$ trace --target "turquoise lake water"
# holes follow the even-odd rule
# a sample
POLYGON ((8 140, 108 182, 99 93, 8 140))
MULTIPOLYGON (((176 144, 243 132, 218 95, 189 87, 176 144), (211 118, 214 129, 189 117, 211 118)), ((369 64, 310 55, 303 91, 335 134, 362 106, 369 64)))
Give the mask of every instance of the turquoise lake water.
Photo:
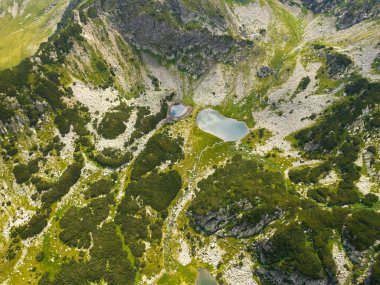
POLYGON ((209 272, 205 269, 200 268, 199 270, 198 268, 198 275, 196 281, 196 285, 218 285, 218 283, 214 280, 209 272))
POLYGON ((225 141, 237 141, 245 137, 249 133, 249 129, 246 123, 229 118, 222 115, 218 112, 212 109, 205 109, 200 111, 197 117, 197 122, 198 126, 201 130, 211 134, 225 141))
POLYGON ((181 104, 175 104, 177 105, 172 105, 169 112, 171 117, 175 118, 179 118, 184 115, 185 115, 188 110, 189 109, 185 106, 181 104))

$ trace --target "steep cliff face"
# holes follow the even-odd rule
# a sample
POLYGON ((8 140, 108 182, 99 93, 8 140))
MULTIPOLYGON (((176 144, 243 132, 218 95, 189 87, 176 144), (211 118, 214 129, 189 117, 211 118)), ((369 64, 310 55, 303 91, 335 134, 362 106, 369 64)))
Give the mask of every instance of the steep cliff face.
POLYGON ((211 15, 200 3, 192 4, 196 7, 189 7, 179 0, 161 1, 131 0, 125 1, 114 0, 110 1, 97 1, 98 10, 108 15, 109 19, 126 40, 143 50, 150 52, 167 60, 176 62, 177 67, 195 75, 200 75, 210 68, 214 62, 234 62, 241 59, 243 49, 253 43, 247 42, 240 39, 236 39, 229 35, 227 25, 221 13, 216 7, 211 15))
MULTIPOLYGON (((375 18, 379 15, 380 11, 380 5, 379 1, 375 0, 369 0, 359 1, 351 0, 347 1, 341 0, 321 0, 301 0, 300 2, 307 8, 316 13, 330 13, 334 15, 338 18, 337 23, 337 28, 344 29, 350 27, 367 19, 375 18)), ((285 1, 288 2, 295 2, 293 1, 285 1)))

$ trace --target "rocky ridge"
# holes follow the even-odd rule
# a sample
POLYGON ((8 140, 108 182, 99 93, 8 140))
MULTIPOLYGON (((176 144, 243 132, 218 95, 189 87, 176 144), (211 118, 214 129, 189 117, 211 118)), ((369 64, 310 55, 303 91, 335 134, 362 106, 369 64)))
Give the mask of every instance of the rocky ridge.
POLYGON ((365 20, 377 17, 380 13, 380 5, 379 1, 375 0, 356 1, 354 0, 345 1, 341 0, 321 0, 302 0, 298 1, 288 0, 280 0, 283 2, 289 3, 295 5, 303 5, 315 13, 326 13, 331 14, 337 17, 337 27, 340 29, 345 29, 350 27, 365 20))
POLYGON ((168 61, 175 60, 178 68, 194 75, 199 76, 206 72, 216 62, 232 63, 242 59, 244 48, 252 45, 252 42, 233 38, 228 33, 228 25, 222 16, 217 14, 209 16, 202 6, 195 8, 198 10, 191 10, 179 0, 174 0, 162 2, 153 2, 144 0, 132 1, 122 1, 115 0, 104 2, 99 1, 96 3, 98 11, 104 11, 112 23, 125 39, 140 49, 161 57, 168 61))

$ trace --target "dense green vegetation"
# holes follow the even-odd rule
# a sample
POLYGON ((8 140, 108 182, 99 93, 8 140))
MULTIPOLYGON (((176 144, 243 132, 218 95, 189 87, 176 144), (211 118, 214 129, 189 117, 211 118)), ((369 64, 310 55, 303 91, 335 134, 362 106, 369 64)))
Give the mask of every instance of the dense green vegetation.
POLYGON ((112 201, 108 198, 98 198, 92 201, 91 201, 89 205, 83 208, 71 207, 65 214, 60 221, 60 227, 63 229, 59 236, 60 240, 64 243, 70 246, 80 248, 89 248, 91 244, 91 238, 90 234, 95 232, 98 225, 108 217, 109 209, 109 203, 112 201))
POLYGON ((278 263, 281 262, 281 267, 302 273, 307 276, 317 279, 323 277, 323 270, 321 262, 311 245, 307 241, 307 237, 305 234, 303 229, 297 224, 293 224, 286 226, 280 226, 275 233, 271 240, 271 248, 266 252, 264 252, 266 261, 270 264, 278 263))
POLYGON ((50 205, 57 201, 69 192, 70 188, 79 180, 81 174, 81 170, 83 166, 79 158, 79 161, 72 164, 68 166, 61 176, 56 184, 48 191, 42 194, 41 200, 45 205, 50 205))
POLYGON ((40 233, 45 228, 47 224, 47 220, 49 212, 47 209, 43 209, 42 211, 38 211, 26 224, 16 228, 13 230, 12 235, 15 236, 19 235, 22 239, 26 239, 34 236, 40 233))
POLYGON ((166 173, 158 173, 157 171, 153 171, 147 177, 140 178, 135 181, 131 182, 128 186, 126 192, 132 196, 139 197, 143 200, 144 204, 148 205, 158 211, 162 211, 166 209, 170 205, 172 201, 176 196, 182 186, 182 180, 180 174, 176 171, 170 171, 166 173))
POLYGON ((130 117, 131 112, 133 108, 122 105, 115 109, 115 111, 106 113, 103 118, 98 127, 98 133, 107 139, 114 139, 118 136, 122 134, 126 129, 125 123, 127 123, 130 117))
POLYGON ((117 209, 117 214, 114 221, 120 226, 120 230, 124 238, 124 240, 130 249, 134 257, 134 263, 136 267, 144 267, 141 260, 146 249, 144 242, 148 241, 155 246, 161 242, 162 234, 162 227, 163 221, 160 215, 156 218, 153 219, 147 215, 147 212, 141 202, 130 194, 127 189, 126 193, 117 209))
POLYGON ((369 285, 375 285, 380 283, 380 255, 376 258, 375 263, 371 271, 371 274, 369 280, 369 285))
POLYGON ((93 160, 103 167, 116 168, 120 167, 126 164, 131 161, 133 155, 129 152, 122 153, 120 150, 106 148, 100 153, 94 153, 96 154, 91 153, 90 156, 93 160))
POLYGON ((26 164, 18 164, 13 167, 13 173, 15 177, 16 181, 16 182, 20 184, 28 181, 31 177, 31 176, 39 171, 39 163, 40 159, 36 159, 32 160, 26 164))
POLYGON ((307 194, 309 198, 310 198, 319 203, 328 203, 332 194, 332 192, 329 188, 325 187, 315 187, 317 188, 310 189, 307 194))
POLYGON ((39 252, 36 256, 36 258, 35 258, 37 262, 42 262, 43 261, 45 257, 45 253, 42 251, 43 252, 39 252))
POLYGON ((12 107, 11 100, 3 94, 0 94, 0 120, 4 122, 7 122, 14 116, 15 112, 14 108, 12 107))
POLYGON ((87 261, 80 261, 70 260, 64 264, 59 272, 57 272, 52 280, 49 273, 45 273, 39 282, 39 285, 62 285, 83 284, 87 284, 91 282, 99 282, 103 280, 109 284, 132 285, 135 279, 135 270, 128 257, 128 253, 123 248, 123 244, 114 223, 105 223, 102 227, 96 230, 93 234, 93 245, 89 251, 91 258, 87 261))
POLYGON ((60 90, 58 85, 53 82, 49 80, 44 79, 37 85, 35 90, 36 94, 45 99, 52 107, 52 108, 56 110, 63 107, 61 99, 62 93, 60 90))
POLYGON ((146 240, 148 237, 147 222, 144 218, 146 217, 137 217, 129 214, 125 215, 121 211, 117 217, 116 216, 115 222, 120 225, 121 229, 124 234, 126 241, 131 242, 133 242, 139 239, 146 240))
POLYGON ((375 241, 380 240, 380 214, 370 210, 363 209, 356 212, 351 215, 348 219, 345 226, 344 233, 345 238, 359 251, 365 250, 374 245, 375 241))
MULTIPOLYGON (((260 167, 256 161, 246 160, 239 156, 235 156, 225 167, 216 169, 215 173, 206 179, 199 182, 198 186, 201 190, 193 202, 190 211, 196 215, 201 215, 221 209, 240 201, 248 200, 253 208, 243 212, 243 219, 246 219, 253 224, 259 221, 263 215, 272 213, 277 208, 288 207, 288 204, 292 204, 294 199, 288 192, 286 188, 284 178, 280 172, 275 172, 264 169, 262 164, 260 167)), ((242 211, 238 206, 235 211, 242 211)))
POLYGON ((300 92, 306 89, 310 83, 311 81, 310 77, 308 76, 304 77, 303 77, 300 82, 296 90, 298 92, 300 92))
POLYGON ((166 132, 156 134, 149 140, 144 150, 140 154, 135 161, 131 175, 131 179, 136 179, 151 171, 165 162, 169 161, 171 165, 180 160, 184 158, 182 147, 183 143, 183 138, 179 137, 177 138, 173 138, 166 132))
POLYGON ((345 94, 349 96, 359 95, 367 89, 369 83, 367 79, 363 78, 355 78, 354 81, 351 82, 345 86, 345 94))
POLYGON ((48 190, 54 186, 55 184, 54 182, 50 182, 43 179, 39 177, 33 177, 31 180, 32 184, 35 185, 36 189, 38 192, 42 192, 48 190))
POLYGON ((150 115, 150 110, 145 107, 139 107, 138 109, 137 118, 135 126, 135 131, 132 133, 131 140, 132 141, 141 137, 146 134, 155 129, 155 128, 159 122, 167 117, 169 106, 169 101, 172 100, 175 94, 173 93, 168 96, 165 99, 161 100, 161 108, 158 113, 154 115, 150 115))
MULTIPOLYGON (((353 123, 363 112, 367 108, 374 109, 376 105, 380 102, 380 83, 371 83, 361 87, 367 86, 366 89, 362 90, 356 87, 354 87, 356 96, 350 96, 338 102, 325 112, 323 117, 317 125, 304 129, 297 133, 295 137, 298 141, 298 146, 304 149, 306 148, 309 156, 318 158, 324 154, 336 150, 341 144, 347 140, 348 132, 347 127, 353 123), (359 91, 364 91, 363 94, 359 91)), ((374 118, 366 120, 366 124, 367 128, 371 129, 371 122, 374 118)), ((361 79, 358 80, 355 86, 361 86, 361 79)), ((374 116, 376 117, 376 112, 374 116)))
MULTIPOLYGON (((310 278, 317 279, 334 278, 337 270, 331 251, 331 240, 338 237, 348 241, 349 245, 360 251, 369 248, 379 237, 380 233, 378 213, 370 210, 360 210, 337 207, 335 205, 360 202, 358 191, 352 192, 357 196, 353 201, 349 201, 351 193, 347 187, 347 183, 342 182, 336 190, 325 187, 316 186, 308 191, 308 198, 303 198, 291 189, 287 190, 284 179, 280 173, 267 170, 264 164, 251 160, 245 160, 237 156, 221 168, 217 168, 214 174, 198 183, 200 191, 189 208, 194 228, 202 230, 199 226, 199 219, 221 210, 230 217, 222 227, 227 229, 239 225, 248 228, 257 226, 266 217, 273 215, 274 210, 279 208, 283 210, 286 223, 275 224, 276 232, 267 240, 256 242, 252 252, 266 268, 288 272, 297 272, 310 278), (319 207, 314 201, 325 204, 326 208, 319 207), (247 208, 247 200, 252 206, 247 208)), ((328 164, 323 163, 315 167, 308 167, 297 170, 297 179, 304 183, 312 183, 314 177, 319 177, 322 172, 328 170, 328 164)))
POLYGON ((88 12, 87 10, 88 17, 92 18, 96 18, 98 15, 96 8, 94 6, 90 6, 92 7, 89 7, 88 12))
POLYGON ((379 197, 376 195, 372 193, 367 193, 369 194, 366 194, 364 198, 361 201, 361 203, 368 207, 372 207, 373 206, 379 201, 379 197))
MULTIPOLYGON (((32 70, 33 65, 30 59, 25 59, 18 66, 11 69, 0 71, 0 94, 5 94, 8 98, 1 103, 1 120, 4 122, 9 122, 16 109, 21 113, 25 114, 31 125, 35 125, 44 111, 43 109, 35 107, 36 103, 44 99, 36 92, 36 88, 40 79, 36 73, 32 70)), ((46 78, 45 82, 50 82, 46 78)))
POLYGON ((329 162, 325 162, 315 167, 305 167, 293 169, 289 170, 289 171, 288 175, 290 180, 295 183, 302 183, 306 184, 317 183, 320 176, 327 173, 331 170, 331 166, 329 162))
POLYGON ((105 179, 103 178, 89 185, 88 189, 86 190, 85 195, 86 199, 93 198, 97 197, 101 195, 106 195, 110 193, 114 185, 114 181, 113 181, 110 179, 105 179))
POLYGON ((62 135, 69 133, 72 125, 73 127, 73 131, 77 133, 78 135, 83 136, 87 134, 88 132, 86 128, 86 125, 90 120, 86 109, 82 107, 82 108, 75 107, 73 108, 66 108, 59 111, 56 117, 54 122, 57 126, 58 129, 62 135))
POLYGON ((327 71, 330 78, 333 78, 342 74, 353 62, 347 55, 343 54, 333 51, 328 51, 326 54, 327 71))

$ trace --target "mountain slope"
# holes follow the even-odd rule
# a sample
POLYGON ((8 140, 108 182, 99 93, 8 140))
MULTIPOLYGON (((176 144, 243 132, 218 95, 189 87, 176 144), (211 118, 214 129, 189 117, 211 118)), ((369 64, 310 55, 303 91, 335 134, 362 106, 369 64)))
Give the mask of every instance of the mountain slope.
MULTIPOLYGON (((380 80, 376 62, 379 52, 379 23, 375 12, 350 23, 331 17, 331 13, 349 14, 352 6, 325 2, 301 1, 304 5, 273 0, 257 1, 235 1, 213 0, 201 1, 91 0, 72 1, 56 31, 34 54, 12 68, 0 72, 0 202, 2 215, 0 219, 0 283, 9 284, 194 284, 198 268, 205 268, 222 284, 377 284, 379 267, 379 156, 380 80), (200 110, 212 107, 223 115, 248 123, 249 134, 237 142, 227 142, 198 129, 196 117, 200 110), (180 103, 190 107, 180 121, 169 117, 170 105, 180 103)), ((356 5, 369 5, 369 1, 355 1, 356 5)), ((51 20, 51 15, 47 14, 40 19, 51 20)), ((8 15, 3 21, 13 22, 8 15)))
POLYGON ((41 42, 46 41, 49 36, 53 34, 56 26, 60 20, 62 14, 69 2, 68 0, 56 1, 12 1, 4 0, 0 2, 0 33, 1 41, 0 48, 1 52, 0 63, 0 70, 12 67, 20 63, 20 61, 36 52, 41 42))

